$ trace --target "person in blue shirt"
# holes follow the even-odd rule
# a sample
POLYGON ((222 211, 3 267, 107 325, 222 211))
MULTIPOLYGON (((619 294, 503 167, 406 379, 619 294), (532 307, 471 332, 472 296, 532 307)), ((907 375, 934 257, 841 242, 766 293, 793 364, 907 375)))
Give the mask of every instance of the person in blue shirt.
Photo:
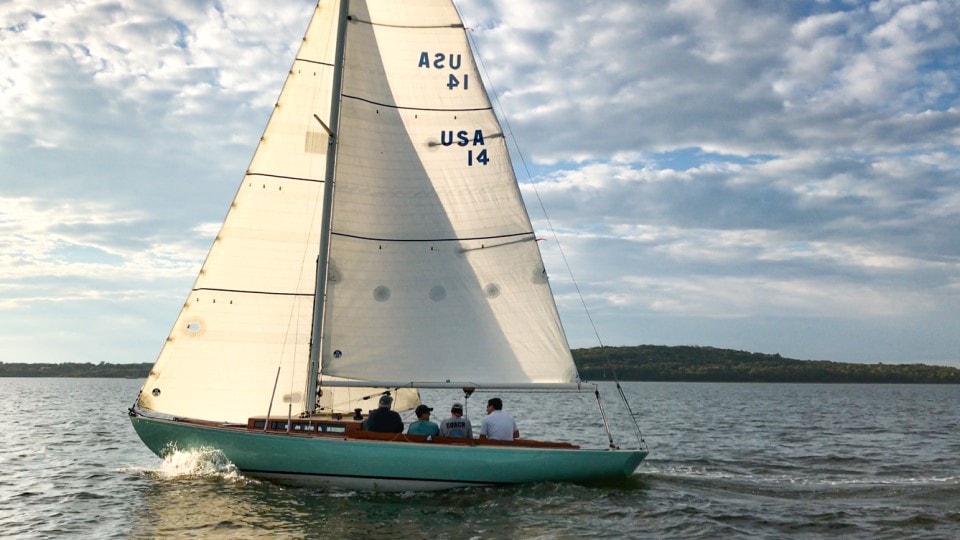
POLYGON ((430 421, 430 414, 433 409, 425 405, 421 404, 414 410, 418 420, 408 426, 407 434, 415 435, 432 436, 439 435, 439 426, 435 423, 430 421))

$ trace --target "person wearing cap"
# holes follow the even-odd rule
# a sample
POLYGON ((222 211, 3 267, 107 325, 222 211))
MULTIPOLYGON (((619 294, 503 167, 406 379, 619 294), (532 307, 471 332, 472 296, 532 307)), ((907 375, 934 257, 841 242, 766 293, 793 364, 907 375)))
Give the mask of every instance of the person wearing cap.
POLYGON ((463 417, 463 406, 459 403, 454 403, 451 409, 451 417, 440 423, 440 435, 446 437, 467 438, 471 440, 473 436, 471 423, 468 418, 463 417))
POLYGON ((519 437, 519 432, 517 424, 512 416, 502 411, 502 399, 494 397, 488 400, 487 409, 487 415, 483 418, 480 431, 480 439, 486 439, 511 441, 519 437))
POLYGON ((425 405, 421 404, 414 410, 418 420, 409 425, 407 430, 407 434, 415 435, 432 436, 439 435, 440 432, 439 427, 436 423, 430 421, 430 414, 433 409, 425 405))
POLYGON ((380 398, 378 408, 370 412, 369 416, 363 423, 363 429, 374 432, 395 433, 403 433, 403 422, 400 416, 397 412, 390 409, 393 399, 388 395, 384 395, 380 398))

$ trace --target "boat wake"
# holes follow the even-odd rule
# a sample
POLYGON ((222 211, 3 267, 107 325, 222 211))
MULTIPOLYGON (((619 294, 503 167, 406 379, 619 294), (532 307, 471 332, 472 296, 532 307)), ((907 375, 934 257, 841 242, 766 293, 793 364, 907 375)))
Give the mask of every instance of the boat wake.
POLYGON ((209 448, 181 450, 174 450, 166 454, 159 466, 154 469, 141 469, 136 471, 163 480, 193 478, 219 478, 232 481, 249 482, 253 481, 243 476, 235 466, 220 450, 209 448))
POLYGON ((858 497, 863 498, 901 496, 906 493, 917 494, 929 491, 945 491, 954 492, 960 488, 960 476, 948 474, 908 474, 887 475, 861 471, 817 471, 809 469, 795 470, 785 467, 755 464, 751 466, 738 462, 718 460, 694 460, 683 462, 660 461, 648 463, 645 471, 638 475, 648 480, 677 486, 789 498, 803 498, 815 493, 821 496, 838 497, 858 497))

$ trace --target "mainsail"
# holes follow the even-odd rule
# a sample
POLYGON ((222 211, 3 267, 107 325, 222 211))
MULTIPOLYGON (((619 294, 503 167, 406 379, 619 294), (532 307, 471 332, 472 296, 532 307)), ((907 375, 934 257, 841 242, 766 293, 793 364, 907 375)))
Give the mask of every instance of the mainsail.
POLYGON ((343 82, 322 364, 322 373, 362 380, 411 381, 458 381, 488 384, 573 382, 577 377, 528 215, 523 204, 500 125, 488 99, 458 13, 450 0, 418 1, 417 9, 389 0, 351 1, 346 38, 343 82))

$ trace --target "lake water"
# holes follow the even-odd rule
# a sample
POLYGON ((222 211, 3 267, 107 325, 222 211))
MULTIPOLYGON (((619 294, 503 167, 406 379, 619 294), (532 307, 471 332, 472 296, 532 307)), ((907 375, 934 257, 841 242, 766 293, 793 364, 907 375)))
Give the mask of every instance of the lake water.
MULTIPOLYGON (((502 488, 468 488, 444 492, 384 494, 287 488, 244 478, 215 455, 179 454, 163 462, 140 444, 125 415, 142 381, 113 379, 0 379, 0 536, 27 538, 451 538, 731 538, 958 538, 960 527, 960 386, 629 383, 623 385, 652 454, 632 478, 613 485, 591 486, 547 484, 502 488)), ((525 438, 570 438, 586 446, 605 447, 605 435, 596 420, 592 396, 503 394, 505 409, 515 413, 525 438)), ((638 444, 610 385, 601 387, 608 416, 622 436, 616 441, 624 447, 638 444)), ((437 391, 423 396, 439 412, 461 396, 437 391)), ((468 415, 477 423, 487 395, 475 394, 468 404, 468 415)))

